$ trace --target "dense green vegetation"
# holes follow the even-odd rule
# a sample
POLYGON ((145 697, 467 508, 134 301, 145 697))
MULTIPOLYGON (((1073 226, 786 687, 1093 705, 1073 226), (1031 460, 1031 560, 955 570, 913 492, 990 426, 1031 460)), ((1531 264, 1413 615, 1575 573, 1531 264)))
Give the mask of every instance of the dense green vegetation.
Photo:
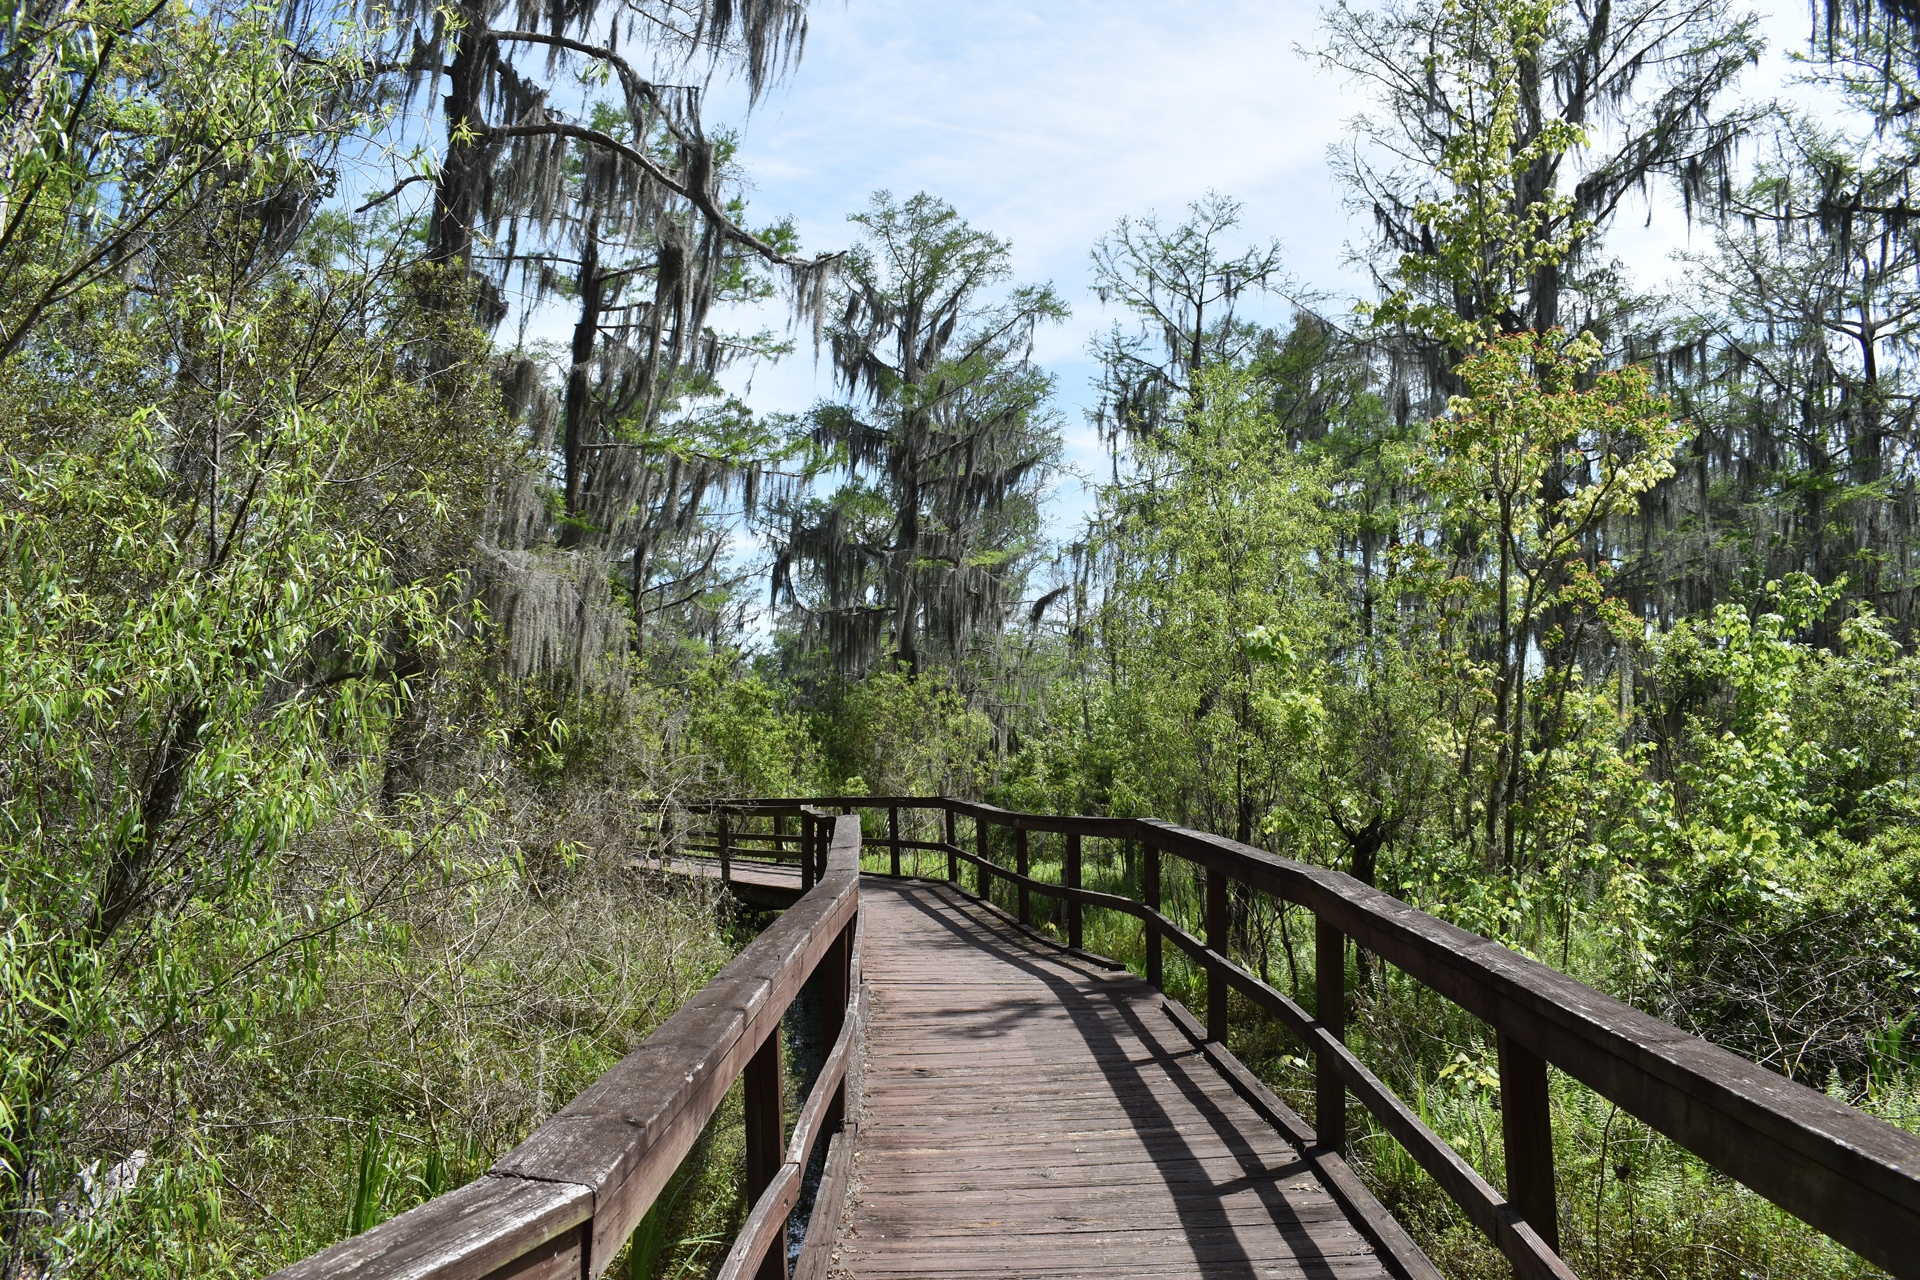
MULTIPOLYGON (((472 1177, 645 1036, 756 927, 715 893, 635 868, 687 800, 732 795, 949 793, 1032 809, 1156 815, 1343 870, 1899 1124, 1919 1124, 1920 869, 1914 361, 1920 258, 1907 218, 1920 45, 1893 8, 1837 6, 1802 70, 1852 105, 1827 120, 1735 100, 1756 22, 1723 0, 1395 0, 1328 11, 1319 56, 1373 100, 1340 164, 1380 290, 1361 304, 1308 297, 1276 246, 1240 247, 1233 200, 1199 192, 1182 219, 1131 211, 1092 250, 1091 285, 1115 322, 1094 344, 1108 474, 1082 527, 1049 529, 1043 499, 1062 465, 1061 422, 1033 335, 1067 316, 1066 287, 1011 283, 1010 246, 934 195, 853 194, 846 250, 805 257, 787 224, 753 227, 736 140, 702 126, 700 93, 646 78, 696 59, 763 92, 799 58, 804 0, 598 0, 542 15, 475 8, 8 0, 0 82, 0 1277, 262 1274, 472 1177), (722 384, 729 362, 783 357, 795 343, 717 328, 715 306, 785 294, 835 373, 838 396, 799 417, 760 414, 722 384), (1674 297, 1639 295, 1605 247, 1625 195, 1684 204, 1700 231, 1674 297)), ((1592 1276, 1868 1275, 1864 1265, 1564 1080, 1554 1085, 1567 1256, 1592 1276)), ((1355 956, 1353 1028, 1365 1057, 1498 1183, 1497 1085, 1483 1028, 1355 956)), ((706 1274, 740 1219, 738 1109, 724 1110, 635 1246, 634 1275, 706 1274)), ((1452 1275, 1505 1270, 1387 1138, 1365 1136, 1362 1169, 1452 1275)), ((1307 922, 1257 895, 1236 904, 1235 945, 1274 983, 1312 991, 1307 922)), ((1297 1047, 1246 1011, 1234 1047, 1284 1091, 1305 1089, 1297 1047)), ((1095 912, 1088 944, 1138 965, 1138 929, 1095 912)), ((1093 848, 1092 884, 1138 889, 1125 850, 1093 848)), ((1172 963, 1168 986, 1199 1007, 1201 984, 1172 963)))

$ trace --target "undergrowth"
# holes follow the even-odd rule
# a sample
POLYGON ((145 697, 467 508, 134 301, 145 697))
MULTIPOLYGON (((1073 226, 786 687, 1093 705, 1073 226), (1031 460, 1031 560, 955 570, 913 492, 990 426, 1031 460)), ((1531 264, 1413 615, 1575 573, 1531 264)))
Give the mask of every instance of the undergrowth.
MULTIPOLYGON (((99 1259, 93 1272, 104 1277, 262 1275, 471 1180, 617 1061, 714 974, 735 949, 724 901, 712 887, 588 862, 558 884, 538 882, 510 864, 438 884, 421 885, 340 932, 314 997, 266 1022, 243 1050, 211 1044, 155 1079, 127 1078, 113 1100, 125 1113, 124 1126, 98 1125, 106 1140, 121 1126, 161 1153, 164 1176, 141 1178, 121 1202, 75 1221, 74 1256, 99 1259)), ((666 1262, 695 1263, 735 1224, 738 1100, 724 1109, 669 1193, 666 1262)))

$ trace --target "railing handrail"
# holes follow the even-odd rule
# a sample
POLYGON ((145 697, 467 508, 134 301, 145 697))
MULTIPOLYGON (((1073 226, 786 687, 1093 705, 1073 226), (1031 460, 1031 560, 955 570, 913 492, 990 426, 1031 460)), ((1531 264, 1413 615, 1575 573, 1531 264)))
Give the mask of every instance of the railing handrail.
MULTIPOLYGON (((857 820, 816 814, 833 828, 819 881, 634 1050, 478 1179, 278 1272, 272 1280, 476 1280, 510 1265, 544 1274, 597 1275, 609 1265, 687 1154, 736 1078, 758 1066, 763 1079, 747 1086, 772 1113, 755 1116, 749 1099, 749 1187, 761 1223, 774 1216, 775 1202, 798 1189, 796 1163, 804 1165, 814 1141, 837 1126, 855 1021, 848 1018, 794 1134, 792 1148, 780 1133, 779 1026, 789 1003, 824 959, 838 953, 857 976, 857 957, 851 954, 858 919, 860 830, 857 820), (775 1135, 755 1174, 755 1128, 775 1135)), ((767 1226, 755 1240, 758 1250, 731 1271, 750 1275, 774 1242, 767 1226)), ((859 1014, 858 976, 846 1012, 859 1014)))
MULTIPOLYGON (((1895 1275, 1920 1275, 1920 1138, 1684 1031, 1517 952, 1402 902, 1344 873, 1288 859, 1237 841, 1150 818, 1032 814, 950 797, 838 796, 690 803, 688 809, 763 814, 799 807, 895 810, 889 833, 895 849, 933 845, 995 877, 1075 905, 1104 907, 1142 918, 1152 941, 1162 937, 1186 950, 1209 973, 1209 1033, 1225 1036, 1212 1014, 1230 985, 1285 1022, 1315 1055, 1322 1109, 1333 1116, 1351 1089, 1505 1252, 1523 1276, 1571 1277, 1558 1255, 1544 1064, 1557 1067, 1724 1173, 1895 1275), (1227 956, 1225 882, 1230 879, 1313 911, 1321 954, 1339 956, 1343 937, 1385 960, 1493 1027, 1499 1039, 1509 1183, 1533 1182, 1504 1199, 1345 1050, 1339 1019, 1318 1021, 1227 956), (1130 841, 1186 859, 1209 872, 1207 939, 1194 938, 1152 905, 1079 887, 1077 841, 1086 836, 1130 841), (960 845, 951 833, 955 816, 1015 832, 1020 870, 1010 869, 960 845), (1062 873, 1077 882, 1054 884, 1025 875, 1026 833, 1056 833, 1070 838, 1062 873), (901 841, 897 812, 928 808, 948 814, 948 842, 901 841)), ((1344 1116, 1321 1126, 1323 1142, 1344 1146, 1344 1116)), ((1337 1009, 1344 990, 1321 987, 1317 1005, 1337 1009)))

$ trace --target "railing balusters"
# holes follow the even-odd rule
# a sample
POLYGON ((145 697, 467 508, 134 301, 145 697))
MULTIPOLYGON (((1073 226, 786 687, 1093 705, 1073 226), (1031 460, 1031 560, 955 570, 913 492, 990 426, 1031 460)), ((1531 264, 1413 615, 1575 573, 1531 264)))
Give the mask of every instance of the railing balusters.
MULTIPOLYGON (((1224 869, 1211 866, 1206 868, 1205 934, 1207 946, 1225 957, 1229 952, 1229 922, 1228 881, 1224 869)), ((1216 965, 1208 965, 1207 970, 1207 1011, 1206 1026, 1208 1039, 1225 1044, 1228 1037, 1228 979, 1225 971, 1216 965)))
MULTIPOLYGON (((957 799, 841 798, 724 801, 690 807, 716 818, 717 844, 694 846, 675 805, 656 809, 662 858, 687 848, 718 851, 723 879, 743 860, 779 859, 796 842, 806 890, 825 884, 821 896, 802 899, 756 943, 719 978, 721 1001, 683 1007, 656 1036, 480 1180, 289 1269, 280 1280, 449 1279, 498 1271, 469 1239, 422 1228, 476 1222, 515 1241, 514 1263, 597 1273, 633 1230, 697 1135, 698 1123, 648 1136, 633 1166, 633 1098, 663 1088, 699 1122, 724 1098, 728 1076, 702 1077, 706 1036, 734 1026, 725 1067, 745 1088, 749 1189, 760 1193, 722 1274, 785 1276, 784 1223, 798 1196, 801 1162, 823 1140, 843 1186, 851 1126, 844 1126, 858 1026, 844 1028, 782 1154, 779 1009, 768 1005, 742 1025, 717 1016, 769 980, 742 962, 793 965, 795 932, 805 935, 830 1005, 845 990, 858 903, 859 823, 848 819, 838 847, 828 807, 888 808, 889 866, 899 867, 901 808, 941 808, 949 881, 961 885, 960 861, 975 861, 979 894, 990 902, 995 878, 1016 881, 1020 919, 1031 923, 1029 891, 1065 904, 1069 946, 1084 949, 1084 907, 1096 906, 1142 919, 1147 981, 1163 991, 1165 943, 1208 970, 1205 1029, 1169 1000, 1169 1011, 1209 1058, 1224 1054, 1232 998, 1279 1019, 1315 1056, 1316 1164, 1342 1171, 1351 1093, 1529 1280, 1574 1280, 1558 1252, 1549 1063, 1715 1166, 1895 1274, 1917 1277, 1910 1244, 1920 1233, 1920 1142, 1899 1131, 1336 872, 1289 861, 1238 842, 1146 819, 1029 816, 957 799), (1347 939, 1488 1023, 1497 1036, 1507 1192, 1503 1195, 1345 1047, 1347 939), (1315 1014, 1231 958, 1235 886, 1305 906, 1315 914, 1315 1014), (1185 914, 1164 915, 1163 852, 1205 868, 1204 941, 1187 933, 1185 914), (1124 840, 1137 897, 1087 890, 1081 839, 1124 840), (1065 836, 1059 880, 1031 877, 1030 832, 1065 836), (1015 871, 991 861, 993 825, 1013 828, 1015 871), (972 819, 978 855, 958 849, 957 817, 972 819), (583 1160, 602 1172, 611 1191, 586 1190, 583 1160), (812 934, 831 914, 838 934, 812 934), (800 815, 799 833, 789 837, 785 817, 800 815), (774 836, 751 834, 769 816, 774 836)), ((833 1232, 825 1221, 810 1229, 807 1280, 824 1270, 833 1232)))
MULTIPOLYGON (((1162 904, 1160 866, 1160 851, 1156 845, 1143 840, 1142 849, 1141 891, 1144 904, 1156 913, 1160 911, 1162 904)), ((1164 989, 1162 961, 1162 935, 1159 927, 1153 920, 1147 920, 1144 927, 1146 980, 1157 989, 1164 989)))
POLYGON ((814 882, 814 860, 813 847, 816 837, 816 822, 813 814, 803 809, 801 816, 801 842, 800 849, 802 868, 802 892, 812 889, 814 882))
POLYGON ((891 804, 888 808, 888 837, 890 849, 890 873, 896 877, 900 876, 901 870, 899 820, 899 807, 891 804))
MULTIPOLYGON (((1014 830, 1015 848, 1015 870, 1022 878, 1029 874, 1029 858, 1028 833, 1025 828, 1016 826, 1014 830)), ((1017 918, 1022 925, 1031 925, 1030 895, 1028 887, 1023 881, 1016 884, 1017 918)))
MULTIPOLYGON (((849 924, 823 957, 816 971, 819 975, 819 990, 824 1003, 822 1044, 832 1046, 840 1036, 846 1017, 854 926, 849 924)), ((845 1114, 845 1086, 843 1080, 826 1109, 821 1131, 830 1134, 839 1131, 845 1114)))
POLYGON ((990 905, 992 898, 992 876, 989 868, 991 861, 989 832, 990 826, 984 818, 975 818, 976 836, 976 852, 980 860, 977 866, 976 889, 979 897, 990 905))
MULTIPOLYGON (((1317 1021, 1333 1038, 1345 1042, 1345 937, 1323 917, 1316 915, 1315 932, 1315 984, 1317 1021)), ((1326 1053, 1315 1054, 1315 1129, 1321 1147, 1341 1154, 1346 1151, 1346 1090, 1334 1063, 1326 1053)))
MULTIPOLYGON (((746 1197, 749 1205, 756 1203, 781 1170, 785 1152, 781 1033, 777 1023, 749 1062, 743 1074, 743 1092, 746 1156, 746 1197)), ((783 1243, 769 1249, 756 1275, 757 1280, 786 1280, 786 1252, 783 1243)))
MULTIPOLYGON (((1076 832, 1066 834, 1063 880, 1067 887, 1075 890, 1082 888, 1082 851, 1081 836, 1076 832)), ((1083 949, 1083 926, 1082 905, 1078 899, 1070 899, 1066 904, 1069 946, 1076 950, 1083 949)))
POLYGON ((1551 1249, 1558 1251, 1557 1194, 1546 1061, 1502 1032, 1497 1034, 1501 1118, 1506 1167, 1507 1199, 1551 1249))

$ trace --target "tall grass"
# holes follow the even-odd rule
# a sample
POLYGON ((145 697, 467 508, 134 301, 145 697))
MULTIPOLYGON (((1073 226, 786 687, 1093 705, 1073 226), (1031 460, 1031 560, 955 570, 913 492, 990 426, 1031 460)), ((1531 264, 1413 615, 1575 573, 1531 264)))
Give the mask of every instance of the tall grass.
MULTIPOLYGON (((103 1154, 102 1193, 77 1187, 60 1251, 72 1273, 108 1277, 261 1275, 380 1222, 475 1177, 648 1035, 752 936, 714 884, 629 869, 620 849, 538 850, 508 828, 477 835, 468 849, 441 848, 437 865, 404 867, 404 890, 385 892, 331 939, 309 999, 276 1003, 264 968, 255 997, 270 1012, 249 1042, 232 1045, 215 1036, 169 1045, 158 1070, 108 1069, 88 1134, 103 1154), (152 1159, 127 1188, 118 1186, 123 1152, 133 1149, 152 1159)), ((738 1099, 723 1107, 651 1222, 658 1274, 701 1274, 721 1256, 741 1211, 738 1099)), ((317 860, 359 839, 350 821, 315 834, 303 855, 317 860)))

